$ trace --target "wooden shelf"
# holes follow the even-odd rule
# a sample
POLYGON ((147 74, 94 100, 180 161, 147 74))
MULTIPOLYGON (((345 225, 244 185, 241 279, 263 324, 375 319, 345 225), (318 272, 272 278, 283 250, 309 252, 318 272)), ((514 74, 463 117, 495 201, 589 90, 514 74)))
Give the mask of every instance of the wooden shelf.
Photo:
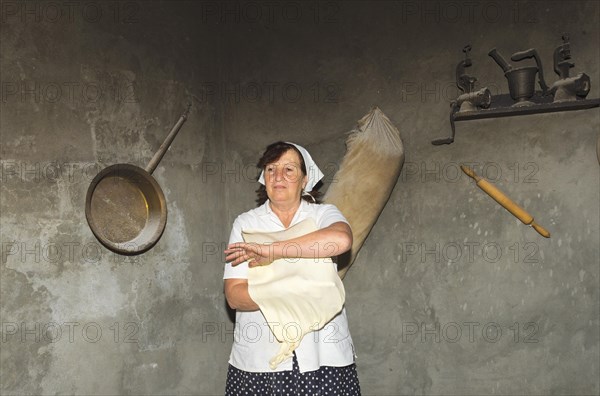
POLYGON ((468 120, 512 116, 545 113, 588 109, 600 106, 600 98, 576 100, 554 103, 551 96, 542 97, 540 92, 538 92, 529 100, 534 104, 523 106, 512 106, 514 102, 509 94, 498 95, 492 98, 491 108, 474 111, 457 112, 453 116, 454 121, 464 121, 468 120))
POLYGON ((434 145, 439 145, 450 144, 454 142, 455 134, 455 122, 479 119, 503 117, 536 114, 588 109, 600 106, 600 98, 568 101, 553 103, 551 95, 543 96, 538 90, 530 100, 531 105, 513 106, 514 100, 507 94, 493 96, 490 108, 473 111, 468 111, 453 113, 450 114, 450 121, 452 132, 451 136, 435 139, 430 142, 434 145))

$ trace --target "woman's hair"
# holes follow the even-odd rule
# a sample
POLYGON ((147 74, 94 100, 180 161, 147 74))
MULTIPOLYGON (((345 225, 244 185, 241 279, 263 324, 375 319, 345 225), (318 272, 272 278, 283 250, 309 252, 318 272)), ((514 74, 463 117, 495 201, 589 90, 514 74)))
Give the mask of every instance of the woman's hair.
MULTIPOLYGON (((300 161, 300 168, 304 177, 307 173, 307 172, 303 157, 299 150, 293 145, 282 141, 278 141, 269 145, 259 160, 257 164, 259 171, 264 171, 266 166, 267 165, 276 161, 286 152, 291 149, 297 153, 300 161)), ((258 197, 256 201, 259 206, 266 202, 268 198, 266 188, 262 183, 256 191, 258 197)), ((320 203, 319 197, 322 196, 320 192, 313 190, 314 191, 304 193, 301 198, 309 202, 314 203, 312 202, 320 203)))

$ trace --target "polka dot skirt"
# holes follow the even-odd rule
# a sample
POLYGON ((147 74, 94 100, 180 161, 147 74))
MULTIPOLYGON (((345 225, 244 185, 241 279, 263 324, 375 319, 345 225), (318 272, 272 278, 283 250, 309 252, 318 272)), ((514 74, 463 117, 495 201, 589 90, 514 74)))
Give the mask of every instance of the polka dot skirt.
POLYGON ((280 372, 264 373, 246 372, 229 365, 225 396, 244 396, 248 395, 275 396, 301 395, 306 396, 318 395, 329 396, 360 396, 360 388, 355 364, 344 367, 334 367, 324 366, 317 370, 304 373, 300 373, 295 353, 293 359, 293 370, 280 372))

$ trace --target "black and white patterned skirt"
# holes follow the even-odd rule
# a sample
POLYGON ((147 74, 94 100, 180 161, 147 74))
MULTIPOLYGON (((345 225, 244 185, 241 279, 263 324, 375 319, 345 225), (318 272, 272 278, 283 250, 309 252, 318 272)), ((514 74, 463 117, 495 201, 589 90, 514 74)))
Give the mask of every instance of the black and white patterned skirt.
POLYGON ((332 396, 360 396, 360 388, 355 364, 343 367, 336 367, 324 366, 315 371, 300 373, 296 355, 293 354, 293 371, 287 371, 267 373, 246 372, 229 365, 225 396, 232 396, 252 395, 261 396, 290 396, 294 395, 311 396, 315 395, 332 396))

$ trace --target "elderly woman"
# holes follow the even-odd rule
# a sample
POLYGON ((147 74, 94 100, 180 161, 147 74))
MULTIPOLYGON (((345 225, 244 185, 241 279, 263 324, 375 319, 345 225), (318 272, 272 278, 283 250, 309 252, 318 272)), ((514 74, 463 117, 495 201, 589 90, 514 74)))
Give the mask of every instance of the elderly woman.
POLYGON ((226 386, 226 395, 361 395, 354 360, 354 347, 350 336, 345 308, 320 330, 304 337, 291 358, 283 362, 273 371, 269 366, 269 358, 278 351, 277 343, 256 303, 248 294, 248 267, 267 265, 276 259, 287 258, 286 251, 293 250, 294 258, 323 258, 337 256, 349 250, 352 244, 352 231, 346 219, 334 205, 318 204, 316 198, 317 192, 312 191, 323 175, 304 148, 293 143, 277 142, 268 146, 257 165, 262 171, 259 181, 263 185, 257 190, 259 206, 237 217, 233 225, 228 246, 224 276, 224 286, 226 299, 231 308, 236 310, 236 322, 226 386), (287 240, 280 244, 266 245, 243 243, 242 231, 248 229, 272 232, 284 230, 308 218, 313 218, 319 230, 300 237, 287 240), (250 336, 243 331, 251 326, 265 330, 250 336), (287 243, 293 243, 301 249, 283 249, 287 243))

